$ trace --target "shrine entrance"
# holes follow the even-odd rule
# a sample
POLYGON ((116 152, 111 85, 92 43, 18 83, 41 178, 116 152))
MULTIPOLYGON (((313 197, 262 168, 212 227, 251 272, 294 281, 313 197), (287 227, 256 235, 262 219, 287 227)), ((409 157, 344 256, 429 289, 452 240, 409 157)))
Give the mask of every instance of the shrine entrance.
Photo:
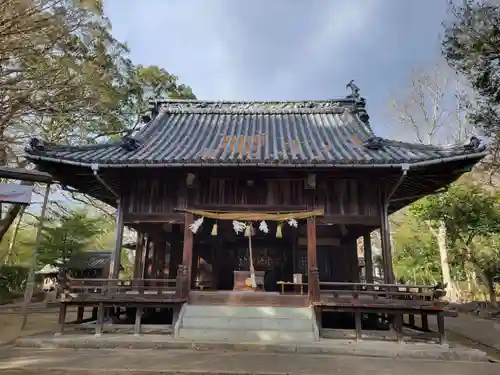
MULTIPOLYGON (((256 237, 252 239, 252 259, 258 285, 257 289, 261 291, 277 291, 276 282, 287 277, 290 278, 293 272, 293 264, 292 243, 285 239, 272 239, 261 237, 256 237)), ((220 290, 240 290, 245 289, 244 285, 245 281, 250 275, 250 258, 247 238, 235 238, 222 242, 220 248, 215 249, 212 265, 214 282, 211 289, 220 290)), ((200 263, 198 270, 202 270, 205 267, 200 263)))

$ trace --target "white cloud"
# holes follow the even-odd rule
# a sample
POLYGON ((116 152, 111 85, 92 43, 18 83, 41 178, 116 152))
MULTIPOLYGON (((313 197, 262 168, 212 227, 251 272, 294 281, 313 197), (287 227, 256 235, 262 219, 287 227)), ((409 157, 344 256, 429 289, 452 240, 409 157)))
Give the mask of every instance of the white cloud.
POLYGON ((446 1, 426 0, 237 0, 106 0, 105 5, 117 38, 129 42, 135 63, 160 65, 179 77, 181 82, 191 85, 196 95, 204 99, 257 99, 330 98, 345 95, 345 83, 354 78, 367 99, 374 126, 383 124, 381 115, 385 110, 390 93, 406 85, 409 70, 435 58, 439 53, 438 36, 445 13, 446 1))

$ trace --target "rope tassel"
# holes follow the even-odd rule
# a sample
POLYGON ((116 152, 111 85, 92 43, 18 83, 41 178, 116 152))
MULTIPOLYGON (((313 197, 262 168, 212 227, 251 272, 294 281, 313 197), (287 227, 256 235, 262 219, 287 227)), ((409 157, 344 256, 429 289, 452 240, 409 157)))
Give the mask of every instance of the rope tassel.
POLYGON ((277 225, 276 234, 276 238, 281 238, 283 237, 282 230, 283 225, 281 223, 277 225))

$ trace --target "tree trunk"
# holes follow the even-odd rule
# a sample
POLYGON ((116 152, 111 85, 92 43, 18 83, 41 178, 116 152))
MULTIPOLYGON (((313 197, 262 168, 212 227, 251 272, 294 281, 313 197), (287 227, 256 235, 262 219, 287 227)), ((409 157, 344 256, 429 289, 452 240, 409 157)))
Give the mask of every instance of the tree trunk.
POLYGON ((446 240, 447 238, 447 230, 444 221, 440 221, 437 232, 437 242, 439 250, 441 268, 442 272, 443 284, 447 284, 446 293, 447 297, 449 301, 454 302, 457 300, 456 289, 451 277, 448 259, 447 246, 446 240))
POLYGON ((472 300, 475 299, 477 290, 477 275, 476 268, 473 262, 472 251, 469 246, 465 246, 464 250, 466 256, 466 260, 464 268, 465 273, 470 297, 472 300))
POLYGON ((489 297, 489 301, 494 308, 498 309, 499 307, 497 300, 495 285, 494 280, 495 272, 489 269, 487 269, 482 272, 480 272, 481 277, 485 285, 487 286, 488 290, 489 297))
POLYGON ((9 208, 5 215, 0 221, 0 242, 2 241, 5 235, 8 231, 10 227, 13 223, 20 212, 23 206, 23 205, 18 204, 14 204, 9 207, 9 208))
POLYGON ((14 230, 10 239, 8 251, 5 262, 6 264, 10 264, 12 261, 13 252, 17 236, 21 222, 26 206, 22 206, 22 207, 17 217, 17 220, 15 225, 14 230))
POLYGON ((446 293, 447 299, 451 302, 457 302, 457 289, 451 277, 448 259, 447 238, 447 230, 444 221, 439 221, 438 227, 436 231, 431 222, 426 222, 431 232, 436 236, 439 252, 440 258, 440 262, 442 277, 443 284, 447 284, 446 293))

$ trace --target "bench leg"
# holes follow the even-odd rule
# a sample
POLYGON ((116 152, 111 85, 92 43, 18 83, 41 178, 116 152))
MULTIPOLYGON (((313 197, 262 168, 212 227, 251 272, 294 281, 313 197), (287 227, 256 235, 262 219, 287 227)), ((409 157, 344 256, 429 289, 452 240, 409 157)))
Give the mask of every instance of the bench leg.
POLYGON ((76 318, 77 323, 82 323, 84 316, 84 306, 78 306, 77 311, 77 320, 76 318))
POLYGON ((92 312, 91 319, 93 320, 97 320, 98 318, 98 307, 94 307, 92 308, 92 312))
POLYGON ((422 329, 427 332, 429 331, 428 320, 428 314, 426 312, 422 312, 421 315, 422 329))
POLYGON ((446 344, 445 324, 444 321, 444 314, 443 312, 439 312, 437 315, 437 320, 439 336, 439 343, 442 345, 446 344))
POLYGON ((409 324, 411 327, 415 327, 415 316, 412 312, 410 315, 409 313, 409 324))

